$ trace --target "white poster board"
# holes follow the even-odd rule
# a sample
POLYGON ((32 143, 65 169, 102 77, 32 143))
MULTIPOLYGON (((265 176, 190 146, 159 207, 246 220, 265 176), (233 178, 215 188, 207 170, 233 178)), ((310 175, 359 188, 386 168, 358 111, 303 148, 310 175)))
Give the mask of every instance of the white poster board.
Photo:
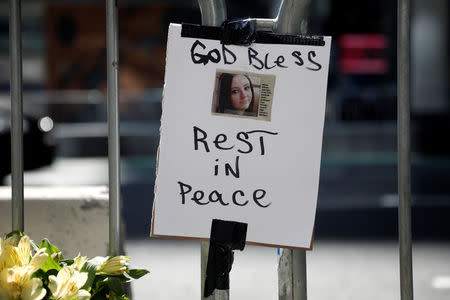
POLYGON ((247 244, 311 249, 318 189, 328 70, 331 38, 324 36, 325 46, 286 45, 253 43, 249 46, 223 45, 217 40, 181 37, 181 25, 171 24, 169 28, 160 143, 151 232, 151 236, 205 240, 209 240, 212 218, 248 223, 247 244))

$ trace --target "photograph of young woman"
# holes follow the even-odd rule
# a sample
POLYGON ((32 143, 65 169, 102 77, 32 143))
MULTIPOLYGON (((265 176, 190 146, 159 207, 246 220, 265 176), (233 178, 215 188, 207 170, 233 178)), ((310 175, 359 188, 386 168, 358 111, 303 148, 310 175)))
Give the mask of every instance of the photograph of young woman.
POLYGON ((250 79, 247 75, 239 74, 222 73, 218 80, 218 103, 216 112, 230 114, 245 116, 258 116, 254 106, 255 98, 253 85, 250 79))

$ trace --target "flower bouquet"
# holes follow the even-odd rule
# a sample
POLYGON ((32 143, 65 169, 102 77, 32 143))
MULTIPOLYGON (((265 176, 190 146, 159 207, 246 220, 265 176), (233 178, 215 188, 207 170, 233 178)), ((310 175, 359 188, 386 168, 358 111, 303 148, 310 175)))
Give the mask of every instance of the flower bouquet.
POLYGON ((45 239, 38 245, 31 241, 29 237, 18 232, 14 232, 7 235, 4 239, 0 238, 0 300, 37 300, 46 299, 50 300, 123 299, 128 299, 125 295, 122 284, 141 277, 150 272, 143 269, 128 269, 128 263, 129 257, 122 256, 110 257, 97 257, 90 259, 79 255, 72 259, 65 259, 57 247, 45 239))

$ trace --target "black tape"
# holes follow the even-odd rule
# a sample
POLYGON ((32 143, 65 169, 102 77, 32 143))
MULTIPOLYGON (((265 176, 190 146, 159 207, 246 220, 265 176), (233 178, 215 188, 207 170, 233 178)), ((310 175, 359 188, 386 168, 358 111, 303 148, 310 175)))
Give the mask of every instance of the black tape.
POLYGON ((231 270, 234 258, 234 254, 232 250, 243 250, 245 246, 247 230, 247 224, 238 222, 213 219, 211 227, 210 242, 207 266, 205 284, 204 297, 207 297, 211 295, 215 289, 225 290, 229 288, 229 273, 231 270))
POLYGON ((191 24, 183 23, 182 26, 181 36, 183 37, 196 38, 207 39, 216 40, 220 40, 222 36, 222 27, 206 26, 191 24))
POLYGON ((278 34, 266 31, 256 31, 256 23, 255 19, 244 19, 242 20, 237 20, 225 21, 221 27, 207 26, 183 23, 181 34, 182 37, 207 39, 216 40, 220 40, 222 44, 249 45, 253 43, 272 44, 290 44, 299 45, 320 46, 324 46, 325 42, 323 36, 290 35, 278 34))
POLYGON ((221 43, 224 44, 247 45, 251 45, 255 41, 257 36, 256 27, 256 19, 246 19, 244 20, 230 20, 225 21, 222 25, 222 30, 221 43))
POLYGON ((259 31, 256 38, 255 42, 265 44, 290 44, 299 45, 320 46, 324 46, 325 42, 323 36, 318 36, 296 35, 285 35, 277 34, 270 32, 259 31))

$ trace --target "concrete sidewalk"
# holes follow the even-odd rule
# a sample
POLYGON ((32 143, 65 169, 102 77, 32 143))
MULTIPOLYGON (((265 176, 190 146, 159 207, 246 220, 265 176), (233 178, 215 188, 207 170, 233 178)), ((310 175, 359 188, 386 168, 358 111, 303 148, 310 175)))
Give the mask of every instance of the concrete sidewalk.
MULTIPOLYGON (((398 250, 396 241, 332 241, 320 240, 315 242, 313 251, 307 253, 308 269, 308 299, 317 300, 359 300, 400 299, 398 250)), ((144 278, 133 283, 133 300, 200 299, 200 244, 196 242, 153 239, 149 240, 127 240, 126 245, 127 254, 133 258, 132 266, 147 268, 151 273, 144 278)), ((256 299, 261 300, 270 299, 277 300, 277 249, 249 246, 242 252, 236 251, 231 278, 230 300, 256 299)), ((415 299, 450 300, 450 243, 436 242, 416 242, 413 251, 415 299)))

